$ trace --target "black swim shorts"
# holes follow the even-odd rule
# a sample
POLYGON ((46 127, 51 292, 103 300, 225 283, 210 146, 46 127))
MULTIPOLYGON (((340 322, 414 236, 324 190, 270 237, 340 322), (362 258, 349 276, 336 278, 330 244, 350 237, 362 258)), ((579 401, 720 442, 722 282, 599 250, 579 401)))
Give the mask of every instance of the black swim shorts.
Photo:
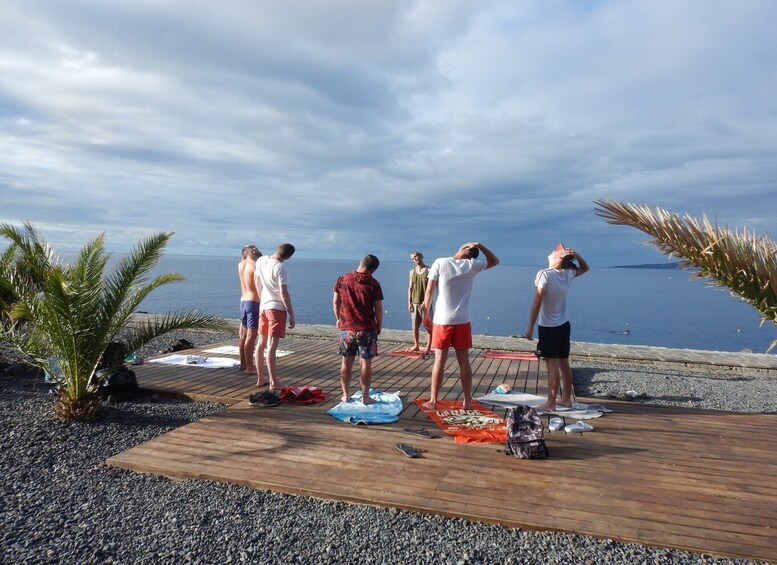
POLYGON ((571 325, 568 321, 560 326, 552 327, 538 326, 538 350, 541 357, 546 359, 551 358, 560 358, 564 359, 569 357, 570 348, 571 325))

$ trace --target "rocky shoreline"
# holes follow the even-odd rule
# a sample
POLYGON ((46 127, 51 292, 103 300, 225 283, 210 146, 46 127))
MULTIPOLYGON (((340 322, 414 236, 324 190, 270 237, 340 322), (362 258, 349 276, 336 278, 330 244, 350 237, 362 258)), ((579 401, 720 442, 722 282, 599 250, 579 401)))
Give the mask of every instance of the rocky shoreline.
MULTIPOLYGON (((356 504, 320 500, 203 481, 178 481, 106 467, 104 459, 177 427, 226 408, 222 405, 144 395, 130 402, 107 406, 94 422, 60 422, 51 413, 53 398, 40 378, 0 373, 0 416, 3 432, 0 436, 0 563, 229 563, 236 562, 363 563, 752 563, 747 561, 630 544, 565 533, 535 532, 356 504)), ((641 402, 752 412, 776 412, 777 378, 755 372, 678 369, 674 367, 587 361, 574 363, 577 395, 600 398, 620 389, 637 391, 641 402)), ((197 345, 233 339, 232 333, 179 332, 148 345, 140 354, 150 356, 182 337, 197 345)), ((20 360, 5 350, 0 350, 0 365, 20 360)))

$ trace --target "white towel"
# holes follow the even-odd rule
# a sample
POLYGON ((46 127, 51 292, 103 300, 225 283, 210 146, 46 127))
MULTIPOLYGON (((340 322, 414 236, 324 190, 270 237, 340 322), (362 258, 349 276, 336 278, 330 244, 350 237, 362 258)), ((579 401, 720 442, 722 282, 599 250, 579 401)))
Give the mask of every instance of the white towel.
MULTIPOLYGON (((494 393, 490 393, 473 399, 482 403, 503 407, 511 407, 521 405, 525 405, 536 407, 542 404, 546 401, 546 397, 529 394, 517 393, 498 394, 494 393)), ((590 405, 574 402, 571 408, 559 406, 553 411, 538 411, 539 414, 553 414, 567 418, 580 419, 591 419, 601 417, 603 413, 613 411, 601 405, 590 405)))
MULTIPOLYGON (((239 346, 233 346, 229 345, 227 346, 221 346, 213 348, 203 350, 204 353, 224 354, 231 355, 240 356, 239 346)), ((276 357, 284 357, 293 353, 293 351, 283 350, 276 350, 276 357)))
POLYGON ((147 360, 150 362, 175 365, 185 365, 194 367, 211 368, 231 368, 239 365, 239 361, 232 359, 220 357, 208 357, 192 355, 185 355, 173 354, 165 357, 147 360))

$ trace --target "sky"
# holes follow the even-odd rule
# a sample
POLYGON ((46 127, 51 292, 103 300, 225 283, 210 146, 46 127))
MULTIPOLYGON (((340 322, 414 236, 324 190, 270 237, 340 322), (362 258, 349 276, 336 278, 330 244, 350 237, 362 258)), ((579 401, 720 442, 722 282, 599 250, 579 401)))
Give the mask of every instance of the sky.
POLYGON ((370 252, 389 260, 404 260, 416 248, 429 257, 452 255, 461 243, 480 240, 508 264, 538 264, 559 241, 575 249, 593 265, 649 263, 665 260, 635 228, 609 225, 595 215, 594 199, 605 198, 654 206, 775 237, 777 201, 777 3, 772 0, 530 1, 454 1, 67 0, 4 0, 0 28, 0 222, 32 221, 60 251, 73 250, 104 231, 109 249, 126 252, 138 239, 159 231, 176 232, 167 253, 238 256, 243 244, 254 243, 267 252, 285 240, 296 245, 298 258, 358 258, 370 252))

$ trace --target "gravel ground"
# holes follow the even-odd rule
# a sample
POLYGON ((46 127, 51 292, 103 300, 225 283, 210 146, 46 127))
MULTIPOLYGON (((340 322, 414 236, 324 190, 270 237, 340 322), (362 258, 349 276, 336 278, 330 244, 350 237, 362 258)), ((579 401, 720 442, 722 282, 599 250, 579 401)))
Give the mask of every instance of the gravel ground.
POLYGON ((606 398, 629 391, 637 392, 636 402, 654 405, 666 405, 741 412, 766 413, 777 413, 777 376, 773 372, 715 367, 699 367, 692 369, 679 369, 667 364, 649 364, 645 365, 621 363, 583 361, 572 360, 576 395, 583 397, 606 398))
MULTIPOLYGON (((0 374, 0 540, 0 563, 266 563, 293 562, 316 563, 710 563, 751 563, 563 533, 534 532, 363 505, 319 500, 202 481, 177 481, 110 468, 104 464, 105 459, 174 428, 224 409, 223 405, 144 396, 130 402, 107 406, 98 420, 87 422, 60 422, 52 416, 53 397, 38 378, 0 374)), ((613 391, 632 389, 648 395, 639 401, 713 408, 773 411, 777 379, 639 366, 592 362, 575 364, 579 396, 601 396, 613 391)), ((233 339, 234 335, 186 332, 175 334, 197 344, 233 339)), ((169 337, 144 348, 143 355, 153 355, 172 341, 169 337)), ((16 359, 5 350, 0 350, 0 365, 16 359)))

